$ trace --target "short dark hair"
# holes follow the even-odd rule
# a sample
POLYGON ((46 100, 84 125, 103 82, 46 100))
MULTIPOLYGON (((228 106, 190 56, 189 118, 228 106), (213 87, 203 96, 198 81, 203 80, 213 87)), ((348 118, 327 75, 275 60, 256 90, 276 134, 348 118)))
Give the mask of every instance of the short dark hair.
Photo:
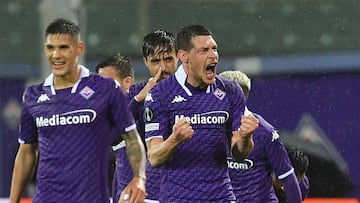
POLYGON ((50 23, 46 29, 45 33, 45 37, 49 35, 50 34, 69 34, 74 37, 75 36, 80 36, 80 27, 73 22, 69 20, 61 18, 59 18, 54 21, 50 23))
POLYGON ((212 33, 207 27, 200 25, 191 25, 189 26, 183 27, 177 34, 175 45, 176 45, 176 52, 177 52, 181 49, 187 51, 188 51, 192 48, 191 39, 197 36, 203 36, 212 35, 212 33))
POLYGON ((170 53, 174 48, 175 50, 175 38, 173 34, 169 32, 162 30, 155 30, 146 35, 143 40, 143 48, 142 46, 143 55, 146 59, 149 55, 153 55, 163 53, 170 53))
POLYGON ((134 68, 130 60, 127 56, 124 56, 119 53, 116 53, 105 58, 104 60, 97 64, 96 69, 97 74, 100 71, 98 70, 107 66, 111 66, 117 71, 117 75, 122 79, 128 76, 132 76, 130 77, 134 78, 134 68))
POLYGON ((288 154, 296 175, 301 175, 305 173, 306 173, 307 170, 309 165, 309 160, 306 154, 301 150, 297 147, 288 147, 287 150, 288 154))

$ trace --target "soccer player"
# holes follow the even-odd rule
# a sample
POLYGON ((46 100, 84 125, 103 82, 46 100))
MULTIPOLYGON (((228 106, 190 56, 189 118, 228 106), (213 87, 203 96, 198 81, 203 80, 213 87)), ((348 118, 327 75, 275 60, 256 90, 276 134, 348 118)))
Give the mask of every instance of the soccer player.
POLYGON ((70 20, 58 19, 48 25, 45 32, 45 45, 44 50, 52 72, 41 84, 28 87, 24 93, 19 140, 20 144, 14 166, 10 196, 10 203, 19 202, 36 160, 36 149, 39 148, 39 160, 36 181, 36 189, 33 198, 33 202, 110 202, 107 180, 108 176, 108 161, 109 147, 111 143, 115 144, 122 138, 126 141, 128 156, 133 169, 133 179, 124 191, 130 201, 143 202, 145 195, 145 151, 132 116, 127 107, 125 96, 115 81, 89 72, 87 68, 78 64, 78 57, 84 53, 84 42, 80 39, 80 28, 70 20), (117 132, 115 138, 111 133, 114 128, 117 132))
POLYGON ((128 93, 130 87, 134 82, 134 68, 129 58, 120 54, 121 53, 117 53, 107 57, 102 61, 97 64, 96 68, 96 72, 105 77, 109 77, 115 79, 118 83, 119 81, 120 86, 124 93, 128 93))
MULTIPOLYGON (((147 94, 150 89, 163 79, 168 77, 174 73, 176 69, 178 60, 175 50, 175 37, 169 32, 161 30, 156 30, 149 33, 144 37, 142 50, 143 54, 143 60, 150 73, 151 77, 149 80, 132 85, 128 95, 131 100, 129 105, 133 115, 137 123, 138 132, 143 139, 145 139, 144 122, 143 117, 144 107, 143 107, 146 94, 147 94)), ((146 175, 147 179, 146 184, 146 188, 147 194, 145 202, 157 202, 159 198, 159 194, 161 177, 161 169, 152 167, 147 161, 146 170, 146 175)), ((115 201, 119 199, 121 188, 125 186, 124 181, 128 180, 131 175, 131 168, 126 162, 126 155, 120 151, 125 151, 125 146, 119 146, 119 148, 116 152, 117 156, 117 164, 122 163, 120 168, 118 165, 116 171, 118 182, 118 190, 115 201), (120 171, 124 171, 128 173, 120 173, 120 171)))
MULTIPOLYGON (((246 108, 246 114, 252 114, 260 121, 259 126, 253 134, 254 148, 247 158, 240 162, 234 160, 230 157, 228 157, 228 165, 231 181, 236 197, 236 201, 240 203, 251 202, 251 203, 278 202, 273 186, 272 173, 274 172, 280 181, 283 183, 286 194, 291 203, 297 203, 301 201, 300 189, 295 174, 284 145, 280 139, 277 130, 261 116, 250 111, 246 108)), ((239 71, 226 71, 219 74, 220 76, 237 82, 242 88, 247 100, 251 87, 251 81, 245 74, 239 71)))
MULTIPOLYGON (((96 72, 105 77, 109 77, 115 80, 119 83, 121 88, 123 92, 127 94, 131 85, 133 84, 134 80, 134 69, 132 64, 129 58, 120 54, 121 53, 117 53, 107 57, 103 60, 98 63, 96 67, 96 72)), ((109 186, 112 190, 112 196, 113 200, 115 200, 117 192, 119 192, 119 195, 131 180, 133 175, 131 167, 127 157, 126 147, 122 150, 118 150, 117 151, 118 147, 114 147, 114 152, 112 148, 110 151, 109 166, 109 186), (124 154, 117 156, 122 158, 117 160, 116 159, 116 152, 124 154), (115 172, 118 171, 118 173, 115 172)), ((117 146, 125 146, 125 141, 123 139, 117 146)), ((117 200, 120 199, 118 195, 117 200)))
POLYGON ((145 100, 145 131, 149 162, 155 167, 162 167, 163 175, 160 187, 160 202, 233 202, 235 199, 228 174, 226 162, 226 152, 229 148, 229 142, 226 132, 228 128, 232 129, 231 146, 233 156, 238 160, 243 159, 252 149, 252 132, 257 128, 258 122, 254 116, 242 116, 245 109, 244 96, 240 87, 233 81, 223 80, 216 75, 216 69, 219 57, 216 43, 210 30, 201 25, 191 25, 183 28, 178 32, 175 43, 178 58, 181 60, 182 64, 172 76, 161 81, 151 89, 145 100))

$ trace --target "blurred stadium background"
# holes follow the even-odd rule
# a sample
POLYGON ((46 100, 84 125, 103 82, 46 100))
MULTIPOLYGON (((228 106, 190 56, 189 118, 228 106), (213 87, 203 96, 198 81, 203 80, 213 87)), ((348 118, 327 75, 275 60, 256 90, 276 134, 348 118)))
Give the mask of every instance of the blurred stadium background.
MULTIPOLYGON (((154 29, 162 29, 176 33, 180 27, 190 24, 203 24, 211 29, 219 46, 220 58, 218 72, 225 70, 242 70, 252 78, 252 91, 249 101, 249 108, 261 114, 278 128, 286 145, 296 145, 302 148, 310 158, 309 175, 311 187, 310 197, 337 197, 360 198, 360 159, 358 147, 360 142, 360 86, 360 0, 180 0, 65 0, 61 1, 47 0, 1 0, 0 6, 0 88, 0 197, 8 197, 12 167, 18 145, 17 136, 22 92, 27 85, 40 81, 48 72, 47 67, 43 65, 42 44, 44 29, 43 25, 57 17, 68 17, 78 21, 83 31, 86 44, 86 54, 82 61, 93 71, 98 61, 111 54, 119 52, 130 57, 135 65, 135 74, 136 82, 148 78, 148 72, 142 62, 141 43, 144 35, 154 29)), ((32 192, 30 187, 26 195, 32 192)))

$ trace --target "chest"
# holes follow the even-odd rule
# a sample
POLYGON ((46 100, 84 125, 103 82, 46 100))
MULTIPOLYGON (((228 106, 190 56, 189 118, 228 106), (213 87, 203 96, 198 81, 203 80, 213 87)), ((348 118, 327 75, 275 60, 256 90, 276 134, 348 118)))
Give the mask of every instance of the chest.
POLYGON ((231 107, 229 99, 226 95, 222 97, 218 97, 213 93, 207 93, 205 94, 196 94, 190 96, 186 94, 175 94, 170 96, 168 102, 168 113, 171 125, 173 124, 178 120, 184 116, 192 125, 194 129, 199 128, 222 128, 225 124, 231 120, 231 107))
POLYGON ((68 89, 56 91, 56 94, 50 94, 46 91, 33 95, 32 99, 27 103, 29 112, 32 117, 37 124, 41 123, 46 126, 49 125, 61 125, 74 123, 89 122, 93 122, 98 117, 102 115, 107 113, 106 103, 106 99, 99 94, 89 92, 85 95, 81 92, 73 93, 68 89))

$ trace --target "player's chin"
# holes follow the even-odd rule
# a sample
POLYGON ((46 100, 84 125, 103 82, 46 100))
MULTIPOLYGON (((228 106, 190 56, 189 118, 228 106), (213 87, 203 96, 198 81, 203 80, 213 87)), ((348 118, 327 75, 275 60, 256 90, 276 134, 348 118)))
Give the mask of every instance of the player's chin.
POLYGON ((170 77, 172 75, 162 75, 160 78, 160 80, 162 80, 170 77))
POLYGON ((205 78, 204 83, 208 85, 211 85, 215 84, 215 77, 206 77, 206 80, 205 78))

